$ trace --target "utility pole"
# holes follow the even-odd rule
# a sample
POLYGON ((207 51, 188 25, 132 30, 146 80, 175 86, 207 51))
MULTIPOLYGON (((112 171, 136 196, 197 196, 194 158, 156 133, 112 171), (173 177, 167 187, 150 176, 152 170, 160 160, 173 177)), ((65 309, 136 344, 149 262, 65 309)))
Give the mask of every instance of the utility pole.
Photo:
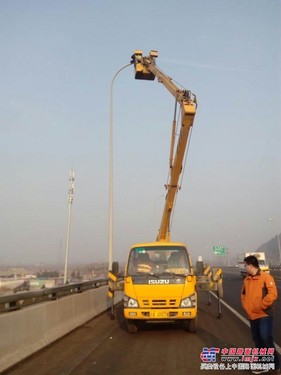
POLYGON ((68 195, 68 221, 67 228, 66 247, 65 263, 64 276, 64 284, 68 283, 67 282, 68 264, 69 249, 70 237, 71 218, 72 214, 72 208, 74 193, 74 170, 70 170, 70 174, 69 181, 70 181, 68 195))

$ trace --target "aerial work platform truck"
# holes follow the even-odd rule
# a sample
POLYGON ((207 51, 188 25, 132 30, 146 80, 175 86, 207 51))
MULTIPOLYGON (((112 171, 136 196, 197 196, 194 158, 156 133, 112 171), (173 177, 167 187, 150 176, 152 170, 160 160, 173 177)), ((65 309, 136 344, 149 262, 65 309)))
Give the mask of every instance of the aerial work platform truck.
POLYGON ((220 290, 219 297, 222 297, 222 283, 221 270, 211 271, 196 277, 191 258, 185 243, 171 241, 170 229, 171 217, 175 203, 176 196, 180 188, 179 179, 184 167, 184 162, 197 107, 196 97, 191 91, 179 88, 170 77, 160 70, 156 63, 157 51, 152 50, 148 56, 143 56, 142 50, 136 50, 132 57, 135 73, 135 79, 152 81, 156 78, 172 95, 175 100, 174 118, 172 124, 172 131, 169 162, 169 181, 166 186, 166 197, 160 227, 155 241, 135 244, 131 246, 122 282, 118 277, 118 268, 115 261, 109 276, 109 294, 112 298, 115 290, 124 290, 124 314, 129 332, 133 333, 137 331, 140 322, 180 322, 189 332, 196 332, 197 320, 197 288, 201 286, 205 290, 220 290), (177 130, 176 118, 178 105, 180 112, 180 122, 177 130))

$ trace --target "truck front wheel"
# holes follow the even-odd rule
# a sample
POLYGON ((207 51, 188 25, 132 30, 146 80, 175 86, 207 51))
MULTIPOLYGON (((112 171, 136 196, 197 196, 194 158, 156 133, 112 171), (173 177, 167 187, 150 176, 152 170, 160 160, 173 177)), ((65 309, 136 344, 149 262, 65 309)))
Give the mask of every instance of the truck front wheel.
POLYGON ((194 333, 196 333, 197 327, 197 318, 193 318, 195 319, 189 319, 184 321, 183 326, 184 324, 184 329, 189 332, 194 333))
POLYGON ((127 319, 126 322, 127 327, 127 331, 132 334, 137 333, 138 329, 138 326, 136 320, 127 319))
POLYGON ((193 318, 195 319, 190 319, 189 322, 189 332, 194 333, 196 333, 197 327, 197 318, 193 318))

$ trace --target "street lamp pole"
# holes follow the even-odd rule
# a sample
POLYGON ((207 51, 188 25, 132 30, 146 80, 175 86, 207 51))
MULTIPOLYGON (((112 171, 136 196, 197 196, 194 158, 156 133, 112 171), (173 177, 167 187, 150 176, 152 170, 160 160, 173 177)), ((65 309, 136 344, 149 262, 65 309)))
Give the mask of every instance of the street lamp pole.
POLYGON ((74 170, 70 170, 70 176, 69 180, 70 182, 68 196, 68 223, 67 228, 66 247, 65 261, 64 276, 64 284, 67 284, 68 264, 69 249, 70 235, 71 219, 74 190, 74 170))
POLYGON ((113 88, 115 80, 118 74, 124 69, 131 66, 132 62, 120 68, 114 76, 111 82, 110 91, 110 137, 109 141, 110 145, 109 166, 109 217, 108 250, 108 267, 109 271, 111 270, 113 258, 112 254, 113 252, 113 88))

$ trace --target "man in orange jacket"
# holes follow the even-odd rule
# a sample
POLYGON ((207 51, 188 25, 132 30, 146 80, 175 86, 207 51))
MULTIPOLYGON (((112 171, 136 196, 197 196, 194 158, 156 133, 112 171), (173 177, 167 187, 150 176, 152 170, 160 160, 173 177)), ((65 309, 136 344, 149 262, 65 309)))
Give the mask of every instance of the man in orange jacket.
MULTIPOLYGON (((248 275, 244 279, 241 295, 241 299, 242 305, 248 315, 250 323, 252 337, 256 348, 274 348, 274 359, 275 369, 274 373, 280 374, 280 363, 278 354, 275 347, 272 333, 273 329, 273 304, 277 297, 277 290, 273 276, 262 271, 259 267, 258 259, 255 256, 251 255, 244 258, 245 267, 248 275)), ((269 371, 265 369, 251 371, 256 374, 267 372, 269 371)))

